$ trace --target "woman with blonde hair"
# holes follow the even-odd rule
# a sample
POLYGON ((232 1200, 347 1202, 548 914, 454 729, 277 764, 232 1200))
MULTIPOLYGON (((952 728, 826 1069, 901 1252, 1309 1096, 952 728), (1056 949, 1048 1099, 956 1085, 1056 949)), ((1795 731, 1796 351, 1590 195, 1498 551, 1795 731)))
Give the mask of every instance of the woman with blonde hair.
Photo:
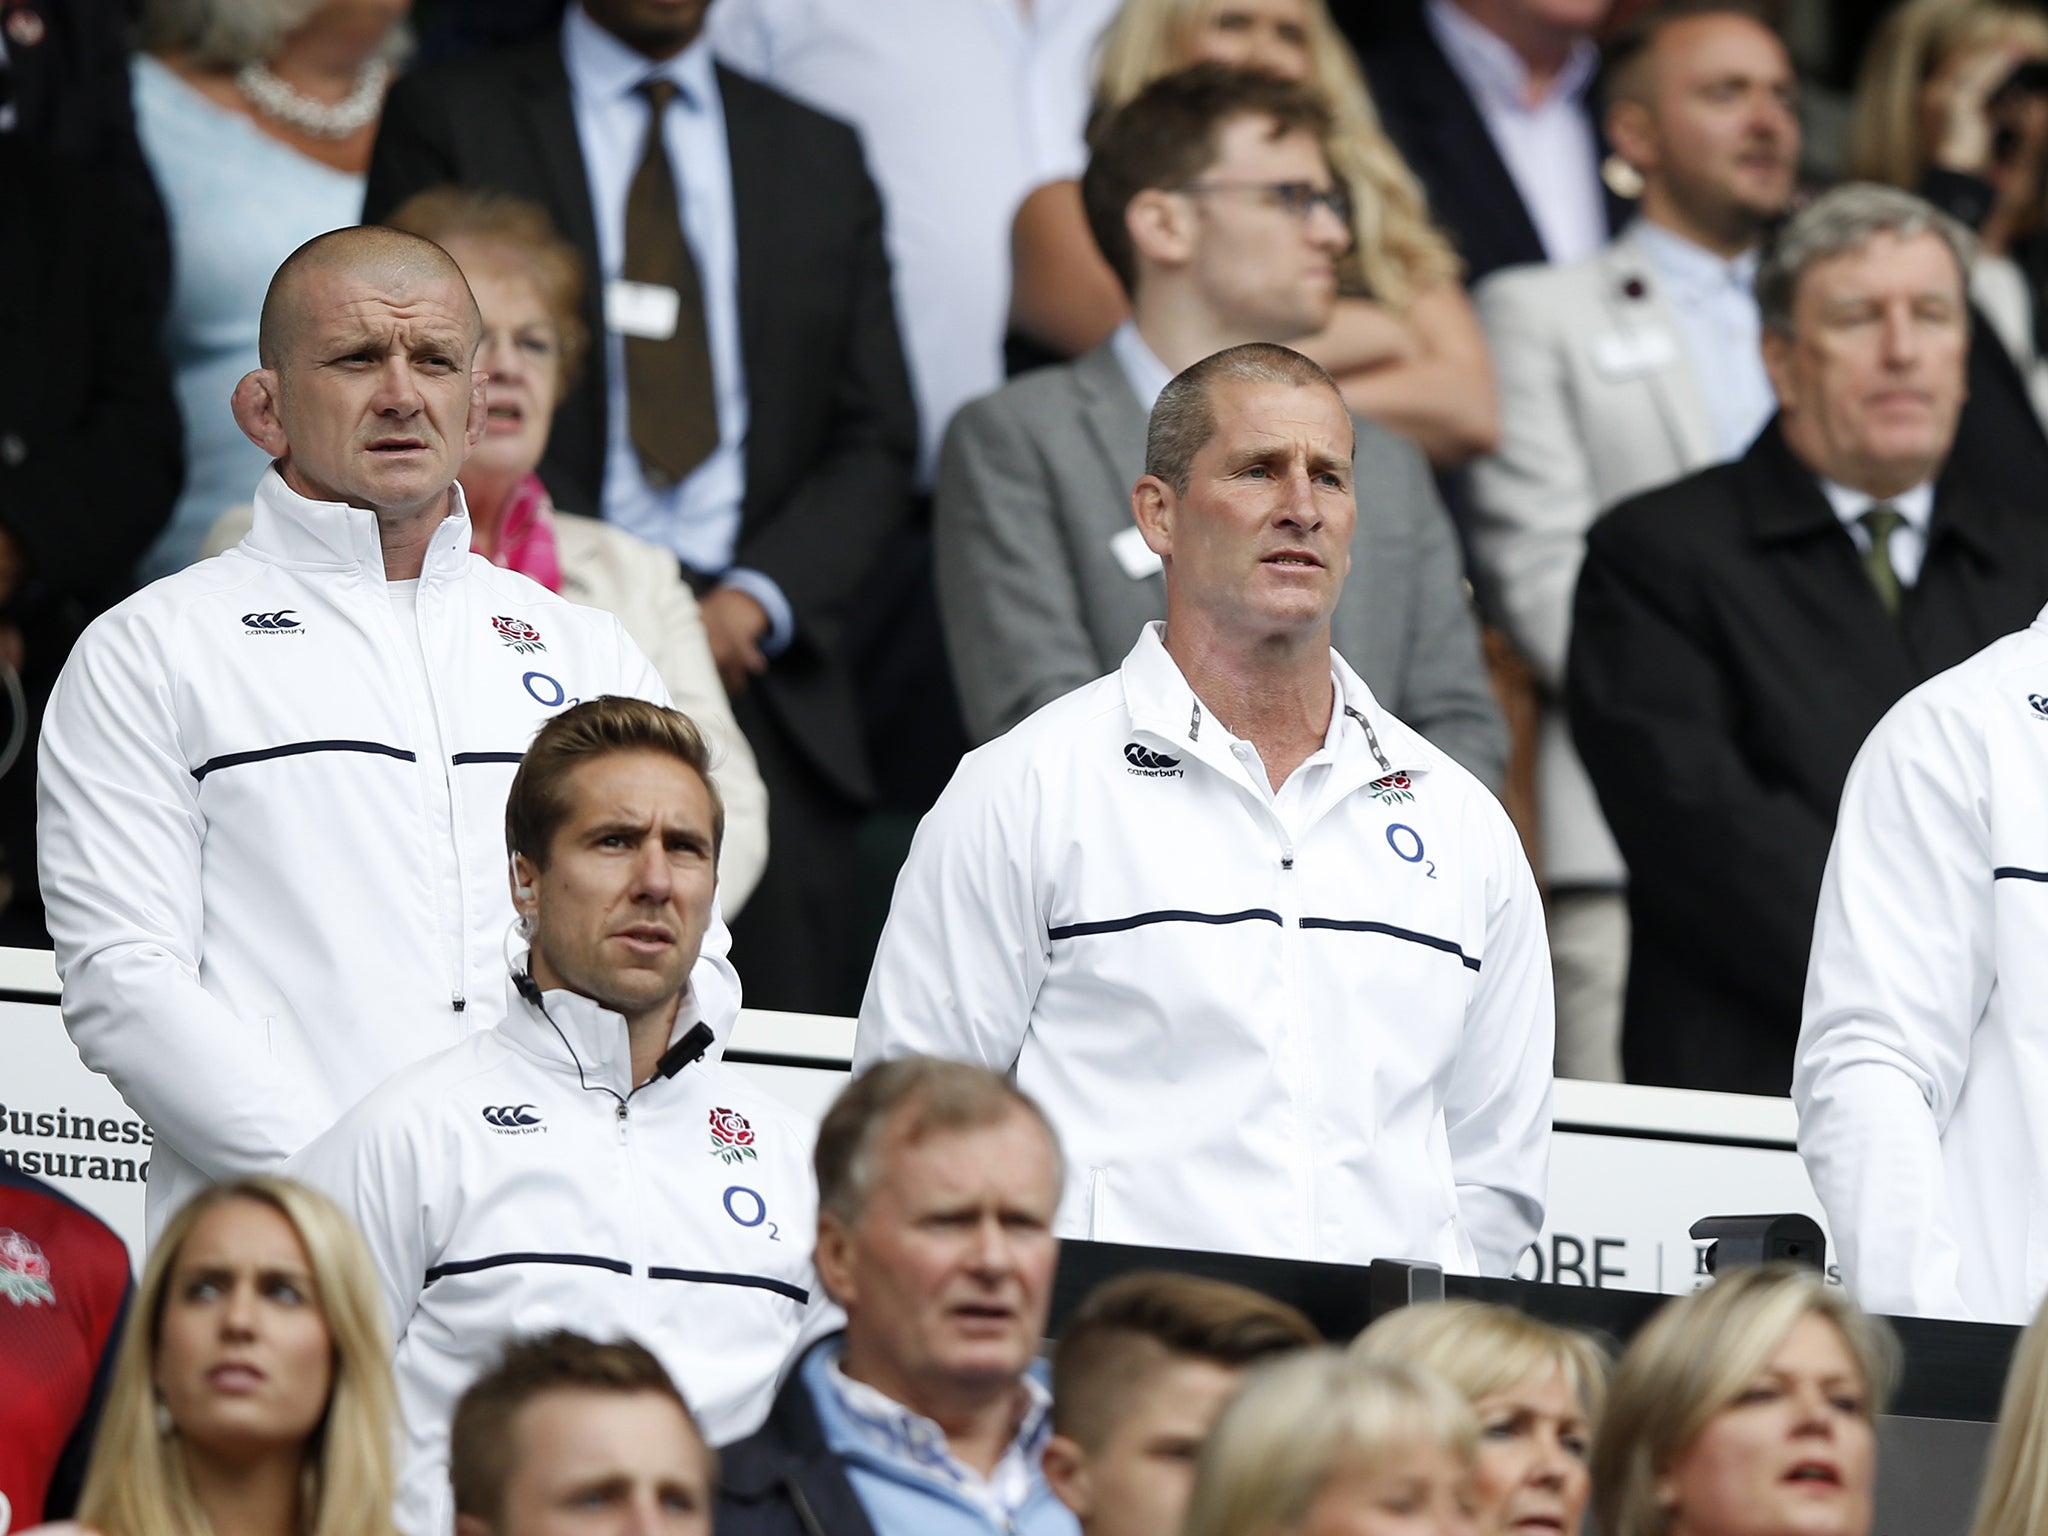
POLYGON ((290 1180, 264 1176, 213 1186, 179 1210, 155 1244, 133 1301, 76 1519, 104 1536, 394 1536, 391 1520, 396 1403, 379 1295, 368 1251, 348 1219, 325 1197, 290 1180))
POLYGON ((2011 1361, 2001 1400, 1996 1434, 1991 1447, 1970 1536, 2037 1536, 2048 1529, 2048 1302, 2044 1302, 2021 1336, 2011 1361))
POLYGON ((1664 1306, 1632 1340, 1617 1368, 1592 1456, 1593 1508, 1602 1536, 1867 1536, 1871 1523, 1876 1454, 1875 1416, 1896 1383, 1901 1356, 1892 1332, 1810 1271, 1783 1264, 1740 1269, 1664 1306))
POLYGON ((1473 1536, 1471 1475, 1477 1432, 1470 1408, 1452 1387, 1428 1372, 1403 1365, 1353 1359, 1336 1349, 1302 1350, 1255 1369, 1221 1414, 1202 1448, 1183 1536, 1473 1536))
POLYGON ((1579 1529, 1590 1487, 1587 1459, 1605 1396, 1609 1363, 1603 1351, 1588 1337, 1500 1305, 1455 1300, 1400 1308, 1375 1322, 1350 1346, 1354 1359, 1411 1365, 1434 1372, 1467 1397, 1478 1420, 1479 1439, 1473 1474, 1481 1529, 1531 1536, 1573 1536, 1579 1529))
MULTIPOLYGON (((1334 119, 1328 147, 1332 173, 1350 193, 1352 246, 1342 260, 1337 315, 1323 332, 1291 343, 1336 376, 1352 409, 1416 441, 1438 466, 1452 466, 1491 448, 1499 437, 1497 404, 1482 332, 1459 279, 1462 265, 1446 237, 1430 223, 1421 187, 1381 128, 1356 60, 1328 15, 1325 0, 1125 0, 1100 45, 1094 109, 1096 121, 1121 107, 1154 79, 1199 62, 1223 63, 1310 86, 1325 98, 1334 119)), ((1013 229, 1012 323, 1027 336, 1064 355, 1075 355, 1100 343, 1128 314, 1127 296, 1089 236, 1077 183, 1060 180, 1034 190, 1019 209, 1013 229)))
POLYGON ((1855 98, 1850 159, 1850 175, 1919 193, 1978 233, 1981 251, 1971 273, 1971 296, 2027 380, 2037 413, 2048 419, 2048 366, 2044 366, 2039 317, 2048 265, 2048 240, 2044 240, 2044 184, 2048 184, 2048 13, 2032 0, 1908 0, 1888 14, 1863 57, 1855 98))

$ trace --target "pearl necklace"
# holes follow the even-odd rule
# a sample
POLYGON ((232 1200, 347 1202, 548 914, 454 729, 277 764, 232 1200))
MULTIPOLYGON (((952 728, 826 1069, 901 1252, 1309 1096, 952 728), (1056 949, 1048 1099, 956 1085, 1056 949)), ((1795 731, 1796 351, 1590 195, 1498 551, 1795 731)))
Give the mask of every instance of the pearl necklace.
POLYGON ((262 62, 251 62, 238 70, 233 80, 238 91, 258 111, 318 139, 339 140, 348 138, 373 122, 380 111, 392 71, 388 62, 373 60, 364 66, 351 93, 341 101, 330 105, 308 97, 276 75, 262 62))

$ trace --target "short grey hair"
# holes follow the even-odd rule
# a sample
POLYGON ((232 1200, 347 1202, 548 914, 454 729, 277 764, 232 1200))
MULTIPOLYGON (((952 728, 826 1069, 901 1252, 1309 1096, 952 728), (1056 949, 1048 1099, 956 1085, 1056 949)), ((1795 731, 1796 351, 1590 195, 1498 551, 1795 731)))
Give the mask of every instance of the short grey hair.
POLYGON ((1793 310, 1798 288, 1807 271, 1816 263, 1859 250, 1881 234, 1906 241, 1931 232, 1949 248, 1965 289, 1976 250, 1976 239, 1963 225, 1918 196, 1893 187, 1859 181, 1834 187, 1784 222, 1766 247, 1754 283, 1763 328, 1789 337, 1793 333, 1793 310))
POLYGON ((876 1176, 876 1152, 887 1130, 898 1140, 914 1144, 933 1132, 976 1130, 998 1125, 1021 1113, 1035 1121, 1043 1131, 1052 1154, 1056 1190, 1065 1187, 1064 1157, 1057 1134, 1041 1106, 1003 1075, 979 1065, 914 1054, 871 1066, 837 1097, 820 1124, 813 1155, 819 1210, 851 1226, 858 1224, 876 1176))
POLYGON ((1259 342, 1239 345, 1213 354, 1188 367, 1169 382, 1154 405, 1148 425, 1144 473, 1165 481, 1180 496, 1188 490, 1193 459, 1215 433, 1215 418, 1211 403, 1212 386, 1219 381, 1327 388, 1342 403, 1341 391, 1328 373, 1311 359, 1283 345, 1259 342))
MULTIPOLYGON (((271 59, 287 37, 318 11, 325 0, 145 0, 137 32, 138 46, 152 53, 187 53, 197 65, 231 70, 271 59)), ((395 62, 411 50, 411 32, 402 22, 393 26, 378 54, 388 62, 395 62)))

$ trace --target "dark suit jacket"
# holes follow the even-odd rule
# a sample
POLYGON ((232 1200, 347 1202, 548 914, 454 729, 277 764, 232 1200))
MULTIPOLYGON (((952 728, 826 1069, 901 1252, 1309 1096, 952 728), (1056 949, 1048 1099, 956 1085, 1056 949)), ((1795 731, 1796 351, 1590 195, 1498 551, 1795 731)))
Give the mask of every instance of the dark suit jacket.
MULTIPOLYGON (((153 343, 161 315, 146 262, 138 261, 129 213, 45 144, 19 135, 0 135, 0 363, 0 524, 18 540, 29 576, 0 612, 0 621, 22 629, 25 658, 22 678, 32 721, 37 719, 70 647, 87 622, 130 590, 132 565, 165 524, 179 490, 183 467, 182 432, 168 361, 153 343)), ((0 921, 0 943, 37 940, 41 926, 33 855, 35 737, 31 733, 22 759, 0 781, 0 849, 17 885, 17 902, 0 921)), ((8 724, 0 704, 0 735, 8 724)))
POLYGON ((137 267, 148 326, 134 334, 154 337, 167 305, 170 279, 170 245, 164 210, 136 133, 131 102, 128 47, 129 9, 121 0, 18 0, 0 9, 41 19, 41 39, 30 47, 10 36, 7 47, 18 137, 44 145, 97 190, 125 225, 115 236, 125 247, 124 262, 137 267))
POLYGON ((1575 739, 1630 871, 1629 901, 1634 930, 1624 1025, 1624 1065, 1630 1082, 1781 1095, 1789 1088, 1812 924, 1842 787, 1852 759, 1873 725, 1908 689, 2030 621, 2048 598, 2048 518, 1994 502, 1951 461, 1939 478, 1925 564, 1895 623, 1883 610, 1851 537, 1773 422, 1744 457, 1622 503, 1592 527, 1577 591, 1566 687, 1575 739))
MULTIPOLYGON (((861 752, 853 696, 837 652, 844 622, 876 558, 906 515, 917 439, 915 412, 894 315, 878 197, 852 130, 722 66, 718 72, 732 164, 741 332, 750 407, 745 496, 735 562, 763 571, 779 584, 795 611, 797 640, 759 682, 770 708, 821 772, 849 797, 864 801, 873 791, 861 752)), ((446 182, 501 190, 539 202, 583 256, 587 275, 583 314, 594 340, 604 335, 595 226, 557 33, 504 52, 418 72, 399 80, 387 101, 369 174, 365 219, 379 220, 414 192, 446 182)), ((568 506, 600 504, 607 412, 599 361, 559 406, 542 476, 568 506)))
MULTIPOLYGON (((1465 281, 1470 286, 1501 267, 1548 261, 1533 222, 1472 98, 1415 7, 1379 41, 1359 38, 1361 62, 1385 130, 1425 188, 1433 220, 1447 232, 1467 264, 1465 281)), ((1620 231, 1634 205, 1607 192, 1609 234, 1620 231)), ((1596 139, 1604 155, 1606 146, 1597 115, 1592 115, 1596 139)))
POLYGON ((828 1448, 799 1363, 790 1370, 763 1425, 751 1435, 722 1449, 714 1528, 723 1536, 875 1536, 871 1524, 838 1456, 828 1448))

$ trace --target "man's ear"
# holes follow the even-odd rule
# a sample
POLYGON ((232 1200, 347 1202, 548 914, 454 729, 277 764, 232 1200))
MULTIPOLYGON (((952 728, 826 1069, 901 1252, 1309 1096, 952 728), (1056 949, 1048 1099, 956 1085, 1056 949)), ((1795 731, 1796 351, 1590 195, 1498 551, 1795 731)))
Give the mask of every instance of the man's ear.
POLYGON ((1787 410, 1796 406, 1793 376, 1793 356, 1796 345, 1796 339, 1766 325, 1762 332, 1760 349, 1764 367, 1780 409, 1787 410))
POLYGON ((1042 1454, 1042 1464, 1047 1483, 1078 1520, 1085 1522, 1092 1517, 1092 1470, 1085 1450, 1072 1437, 1056 1434, 1048 1439, 1042 1454))
POLYGON ((530 932, 535 901, 534 888, 538 870, 526 855, 515 853, 510 857, 508 873, 514 907, 519 916, 523 929, 530 932))
POLYGON ((272 459, 281 459, 287 456, 289 448, 279 409, 281 382, 277 371, 266 368, 260 368, 245 375, 237 384, 231 398, 231 409, 236 423, 248 438, 272 459))
POLYGON ((1637 100, 1623 99, 1614 102, 1609 108, 1605 123, 1607 137, 1612 148, 1637 172, 1647 175, 1655 171, 1660 154, 1654 119, 1648 107, 1637 100))
POLYGON ((486 429, 488 414, 488 374, 484 369, 474 369, 471 374, 472 390, 466 424, 466 450, 473 450, 480 441, 486 429))
POLYGON ((1192 207, 1189 198, 1160 189, 1148 189, 1138 193, 1126 206, 1124 216, 1126 230, 1135 254, 1153 265, 1170 268, 1185 266, 1192 259, 1196 243, 1192 207))
POLYGON ((1146 474, 1135 483, 1131 495, 1132 517, 1148 548, 1163 559, 1171 558, 1173 523, 1178 498, 1170 485, 1158 476, 1146 474))
POLYGON ((852 1229, 835 1213, 821 1210, 818 1215, 817 1234, 814 1247, 813 1266, 828 1296, 844 1310, 857 1301, 857 1287, 853 1280, 854 1235, 852 1229))

